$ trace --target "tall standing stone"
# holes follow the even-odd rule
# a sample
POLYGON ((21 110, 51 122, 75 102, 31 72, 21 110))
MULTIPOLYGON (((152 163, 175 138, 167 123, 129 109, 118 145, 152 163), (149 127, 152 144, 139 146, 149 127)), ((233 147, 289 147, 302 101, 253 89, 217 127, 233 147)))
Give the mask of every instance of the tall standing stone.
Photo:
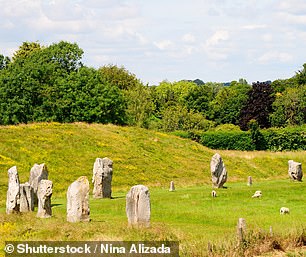
POLYGON ((30 173, 29 183, 32 188, 33 188, 34 192, 34 200, 36 205, 37 203, 37 196, 38 186, 41 180, 48 180, 48 171, 47 167, 44 163, 42 164, 33 164, 35 165, 31 168, 30 173))
POLYGON ((246 232, 246 222, 244 218, 240 218, 238 219, 237 230, 237 234, 239 242, 245 241, 244 240, 246 232))
POLYGON ((227 172, 225 166, 221 157, 217 152, 212 158, 211 161, 210 166, 212 178, 212 182, 214 187, 217 188, 222 188, 224 184, 227 180, 227 172))
POLYGON ((172 181, 170 182, 170 186, 169 190, 170 192, 175 191, 174 181, 172 181))
POLYGON ((20 197, 20 186, 18 173, 17 168, 15 165, 8 170, 8 178, 9 176, 8 185, 7 195, 6 206, 6 213, 9 214, 14 213, 18 213, 20 210, 20 201, 19 203, 20 197))
POLYGON ((44 218, 48 218, 52 216, 51 202, 52 190, 53 186, 52 181, 42 179, 39 183, 37 192, 38 202, 38 208, 37 217, 44 218))
POLYGON ((248 186, 252 186, 252 177, 250 176, 248 176, 248 180, 247 184, 248 186))
POLYGON ((302 164, 298 162, 292 161, 294 160, 289 160, 288 162, 289 170, 288 168, 288 173, 289 175, 292 180, 302 181, 303 174, 302 171, 302 164))
POLYGON ((25 212, 34 211, 34 190, 27 181, 26 183, 22 184, 20 184, 20 212, 25 212))
POLYGON ((150 198, 149 189, 145 186, 141 185, 137 185, 132 187, 126 196, 126 212, 128 220, 128 222, 130 226, 142 227, 149 227, 150 225, 150 214, 151 210, 150 203, 150 198))
POLYGON ((109 158, 105 158, 101 159, 102 158, 97 158, 95 161, 93 169, 93 174, 92 183, 94 184, 93 195, 94 198, 111 198, 111 192, 112 194, 111 186, 113 170, 113 162, 109 158))
POLYGON ((69 186, 67 193, 67 221, 70 222, 88 221, 90 220, 89 199, 89 182, 86 176, 81 176, 69 186))

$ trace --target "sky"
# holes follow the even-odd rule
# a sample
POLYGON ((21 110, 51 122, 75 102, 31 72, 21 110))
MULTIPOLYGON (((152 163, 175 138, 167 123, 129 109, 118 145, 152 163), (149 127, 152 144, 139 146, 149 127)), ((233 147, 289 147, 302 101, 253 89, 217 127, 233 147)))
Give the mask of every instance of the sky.
POLYGON ((173 82, 185 79, 200 79, 206 82, 228 82, 242 78, 250 82, 290 78, 299 70, 306 61, 306 0, 300 0, 9 0, 0 0, 0 54, 11 57, 23 42, 38 42, 42 45, 49 45, 63 40, 76 44, 85 51, 82 60, 86 66, 98 68, 110 64, 123 66, 146 84, 155 85, 164 80, 173 82))

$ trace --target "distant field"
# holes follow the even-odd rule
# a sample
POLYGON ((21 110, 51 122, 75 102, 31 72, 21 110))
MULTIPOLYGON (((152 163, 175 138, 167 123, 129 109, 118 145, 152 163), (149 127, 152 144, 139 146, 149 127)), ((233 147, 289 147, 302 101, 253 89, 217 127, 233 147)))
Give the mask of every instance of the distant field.
POLYGON ((103 125, 42 123, 27 125, 0 127, 0 213, 0 249, 7 240, 180 240, 181 256, 206 256, 208 241, 219 246, 223 244, 225 250, 235 241, 236 225, 239 216, 246 219, 248 230, 262 233, 267 232, 271 225, 275 235, 285 242, 301 234, 306 225, 305 200, 305 182, 296 183, 287 179, 288 160, 292 159, 306 164, 306 152, 256 152, 218 151, 222 156, 229 174, 227 188, 216 190, 219 196, 213 200, 210 195, 211 190, 209 166, 212 155, 216 152, 189 140, 179 138, 172 135, 137 128, 103 125), (52 199, 54 216, 50 219, 42 220, 35 217, 36 213, 17 215, 5 215, 5 204, 7 185, 7 170, 12 166, 17 165, 21 182, 28 181, 29 171, 33 163, 47 163, 49 171, 49 178, 54 184, 54 192, 52 199), (86 175, 91 180, 94 158, 107 156, 114 161, 113 193, 114 199, 106 199, 102 200, 90 199, 91 219, 89 223, 70 224, 66 222, 66 203, 65 194, 69 184, 82 175, 86 175), (125 196, 129 187, 136 184, 143 184, 150 187, 152 211, 152 226, 148 229, 128 229, 125 211, 125 196), (290 215, 280 216, 279 209, 283 206, 290 208, 290 215), (168 192, 170 179, 175 181, 177 192, 168 192), (252 195, 257 189, 263 192, 262 199, 252 199, 252 195), (251 188, 245 185, 249 175, 253 177, 254 184, 251 188))

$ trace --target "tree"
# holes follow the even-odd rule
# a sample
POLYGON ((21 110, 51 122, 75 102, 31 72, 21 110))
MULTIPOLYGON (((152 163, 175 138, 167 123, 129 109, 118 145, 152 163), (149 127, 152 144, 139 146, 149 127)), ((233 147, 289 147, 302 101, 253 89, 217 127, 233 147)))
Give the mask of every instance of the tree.
POLYGON ((270 116, 272 126, 280 127, 284 127, 290 125, 301 125, 306 122, 306 84, 298 87, 289 87, 281 93, 276 93, 276 98, 273 104, 273 112, 270 116))
POLYGON ((135 74, 130 73, 128 70, 123 67, 119 67, 115 65, 107 65, 102 67, 98 70, 103 78, 103 80, 110 84, 114 86, 116 86, 120 89, 125 90, 132 89, 137 86, 141 82, 136 78, 135 74))
POLYGON ((246 84, 235 83, 231 83, 231 86, 227 87, 223 87, 223 88, 219 90, 214 100, 210 104, 210 119, 215 121, 219 124, 224 124, 229 123, 237 125, 239 124, 240 111, 245 104, 247 100, 248 96, 247 94, 250 89, 250 86, 246 84))
POLYGON ((33 52, 38 51, 42 49, 41 45, 37 42, 23 42, 23 43, 19 48, 13 55, 13 59, 12 57, 13 62, 18 60, 28 58, 33 52))
POLYGON ((6 57, 0 54, 0 71, 4 69, 8 66, 10 62, 10 58, 8 57, 6 57))
POLYGON ((154 109, 154 102, 153 104, 150 88, 139 83, 132 89, 127 90, 124 92, 127 103, 127 110, 126 110, 128 122, 129 125, 136 125, 136 126, 148 128, 150 120, 152 117, 154 109))
POLYGON ((83 52, 76 44, 68 43, 64 41, 34 50, 28 50, 25 44, 18 50, 14 61, 5 69, 0 71, 0 124, 9 124, 26 123, 36 121, 48 121, 69 122, 80 121, 122 124, 126 124, 126 101, 122 92, 118 87, 112 85, 101 77, 101 75, 97 70, 88 68, 83 66, 81 60, 83 52), (26 50, 28 51, 20 51, 20 49, 26 50))
POLYGON ((210 87, 206 85, 202 85, 200 86, 194 87, 190 89, 188 93, 185 97, 185 102, 186 106, 189 111, 191 110, 202 113, 202 115, 206 116, 208 114, 210 101, 212 100, 213 94, 211 87, 210 87))
POLYGON ((298 71, 295 76, 294 78, 296 79, 298 85, 305 85, 306 83, 306 63, 303 64, 303 69, 298 71))
POLYGON ((251 89, 248 93, 248 98, 245 105, 241 110, 240 115, 239 125, 242 130, 248 130, 248 124, 251 119, 253 119, 257 121, 260 128, 266 128, 270 127, 270 123, 269 116, 272 111, 272 104, 274 100, 273 90, 270 83, 266 82, 258 82, 253 84, 251 89))

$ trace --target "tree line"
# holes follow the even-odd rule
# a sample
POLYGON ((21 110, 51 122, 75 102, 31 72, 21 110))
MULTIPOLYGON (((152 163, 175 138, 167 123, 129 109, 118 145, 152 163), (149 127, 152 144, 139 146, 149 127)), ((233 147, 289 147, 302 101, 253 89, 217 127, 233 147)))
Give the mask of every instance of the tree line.
POLYGON ((250 130, 250 124, 255 121, 259 128, 280 127, 305 124, 306 118, 306 63, 292 78, 270 82, 256 82, 251 85, 245 80, 233 81, 227 85, 215 82, 199 83, 200 80, 192 81, 183 80, 176 82, 163 81, 155 86, 147 86, 133 74, 124 68, 113 65, 106 65, 96 69, 85 66, 82 62, 83 51, 77 44, 62 41, 45 47, 36 42, 24 42, 14 54, 12 58, 0 55, 0 124, 4 125, 47 121, 68 122, 110 123, 135 126, 166 131, 206 131, 219 125, 228 126, 238 126, 243 130, 250 130))

